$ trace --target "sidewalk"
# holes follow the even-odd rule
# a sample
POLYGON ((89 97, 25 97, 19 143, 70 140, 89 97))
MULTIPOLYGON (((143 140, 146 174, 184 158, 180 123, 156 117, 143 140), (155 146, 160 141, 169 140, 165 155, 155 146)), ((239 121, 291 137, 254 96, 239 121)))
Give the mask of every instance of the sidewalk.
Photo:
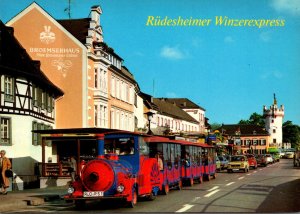
POLYGON ((35 206, 40 205, 48 201, 54 200, 58 200, 62 197, 67 193, 67 186, 62 186, 58 187, 52 187, 40 189, 30 189, 19 191, 12 191, 7 193, 9 194, 5 195, 0 195, 0 213, 20 210, 28 206, 35 206))

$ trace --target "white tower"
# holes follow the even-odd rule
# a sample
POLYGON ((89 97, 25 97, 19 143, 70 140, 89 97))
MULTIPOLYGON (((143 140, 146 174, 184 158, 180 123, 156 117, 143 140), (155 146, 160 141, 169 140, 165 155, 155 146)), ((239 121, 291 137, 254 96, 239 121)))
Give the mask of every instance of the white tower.
POLYGON ((269 134, 270 134, 271 140, 269 146, 272 147, 282 148, 283 144, 282 139, 282 127, 284 115, 284 107, 282 104, 279 109, 278 107, 276 98, 274 93, 274 99, 273 103, 270 107, 270 109, 267 109, 265 105, 263 108, 263 115, 265 119, 265 127, 269 134))

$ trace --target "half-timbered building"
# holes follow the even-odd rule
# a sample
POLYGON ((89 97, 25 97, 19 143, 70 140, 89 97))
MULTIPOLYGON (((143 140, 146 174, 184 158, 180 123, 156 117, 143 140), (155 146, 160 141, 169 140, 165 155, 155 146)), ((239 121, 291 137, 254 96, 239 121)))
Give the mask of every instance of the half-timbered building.
MULTIPOLYGON (((50 129, 55 128, 55 100, 64 94, 62 91, 52 83, 49 80, 40 69, 40 62, 32 60, 24 48, 20 44, 14 36, 14 28, 5 26, 0 20, 0 86, 1 90, 0 103, 0 119, 1 129, 0 148, 6 150, 8 156, 12 161, 12 167, 13 171, 17 176, 19 181, 25 184, 29 184, 36 179, 37 174, 36 170, 37 163, 41 161, 41 148, 38 135, 31 132, 32 130, 43 129, 50 129)), ((49 146, 46 150, 47 153, 52 153, 52 150, 49 146)))

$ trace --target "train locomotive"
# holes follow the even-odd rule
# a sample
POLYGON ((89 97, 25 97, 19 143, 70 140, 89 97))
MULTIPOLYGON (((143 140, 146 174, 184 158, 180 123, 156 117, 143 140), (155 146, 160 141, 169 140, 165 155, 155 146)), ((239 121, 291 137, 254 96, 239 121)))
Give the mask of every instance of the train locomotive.
POLYGON ((74 200, 77 207, 83 207, 86 200, 100 199, 124 199, 127 203, 129 207, 134 207, 137 202, 137 197, 145 197, 150 200, 154 200, 162 186, 160 179, 160 174, 157 161, 156 159, 147 157, 147 147, 145 142, 144 145, 137 143, 142 140, 141 136, 137 135, 129 135, 124 133, 122 134, 105 134, 105 141, 103 136, 99 137, 98 142, 98 157, 94 159, 81 164, 81 170, 75 181, 71 185, 68 190, 69 195, 65 196, 65 200, 74 200))

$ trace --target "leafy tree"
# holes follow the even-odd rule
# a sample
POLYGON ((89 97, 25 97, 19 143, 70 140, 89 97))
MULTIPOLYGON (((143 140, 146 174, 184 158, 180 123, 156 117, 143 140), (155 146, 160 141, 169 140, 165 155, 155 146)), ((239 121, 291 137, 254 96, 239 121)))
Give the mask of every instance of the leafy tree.
POLYGON ((238 124, 246 124, 259 125, 263 127, 265 127, 265 121, 263 116, 255 112, 256 113, 254 113, 250 116, 248 120, 240 120, 238 124))
POLYGON ((212 123, 211 126, 211 130, 215 130, 221 127, 221 124, 217 123, 212 123))
POLYGON ((299 148, 300 146, 300 127, 297 125, 295 125, 291 122, 293 121, 286 121, 285 123, 284 121, 282 128, 283 126, 283 142, 286 143, 291 143, 292 148, 299 148))

